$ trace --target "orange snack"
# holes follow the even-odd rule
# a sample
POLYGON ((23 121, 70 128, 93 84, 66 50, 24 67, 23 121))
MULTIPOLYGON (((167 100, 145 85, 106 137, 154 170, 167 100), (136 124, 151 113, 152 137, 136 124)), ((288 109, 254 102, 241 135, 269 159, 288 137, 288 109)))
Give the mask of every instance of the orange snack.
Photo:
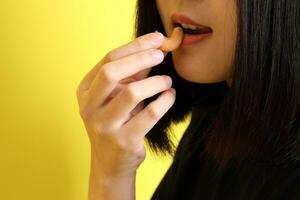
POLYGON ((170 38, 166 37, 165 36, 165 41, 163 43, 160 48, 161 50, 166 52, 175 50, 175 49, 179 47, 183 39, 184 33, 182 28, 180 27, 175 27, 172 32, 170 38))

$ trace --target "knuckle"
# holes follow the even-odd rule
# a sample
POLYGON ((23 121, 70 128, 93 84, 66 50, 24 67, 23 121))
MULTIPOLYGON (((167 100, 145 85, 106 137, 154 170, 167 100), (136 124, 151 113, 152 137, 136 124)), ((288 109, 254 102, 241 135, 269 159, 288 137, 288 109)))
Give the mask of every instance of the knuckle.
POLYGON ((146 41, 141 38, 137 38, 136 43, 137 43, 137 47, 140 49, 144 49, 147 45, 146 46, 146 41))
POLYGON ((85 108, 80 108, 79 110, 81 118, 84 120, 88 120, 91 119, 92 115, 91 111, 89 109, 85 108))
POLYGON ((128 101, 135 101, 139 100, 140 96, 136 91, 134 84, 130 83, 132 84, 129 84, 126 86, 124 90, 125 90, 126 97, 130 100, 128 101))
POLYGON ((106 54, 104 58, 105 63, 106 62, 110 62, 114 60, 114 50, 112 50, 106 54))
POLYGON ((102 77, 106 83, 110 83, 114 82, 113 74, 112 69, 112 68, 109 64, 105 64, 101 69, 101 75, 102 77))
POLYGON ((149 116, 151 119, 155 119, 155 120, 159 118, 160 118, 160 113, 157 108, 153 106, 154 104, 151 105, 151 103, 148 107, 147 112, 149 116))

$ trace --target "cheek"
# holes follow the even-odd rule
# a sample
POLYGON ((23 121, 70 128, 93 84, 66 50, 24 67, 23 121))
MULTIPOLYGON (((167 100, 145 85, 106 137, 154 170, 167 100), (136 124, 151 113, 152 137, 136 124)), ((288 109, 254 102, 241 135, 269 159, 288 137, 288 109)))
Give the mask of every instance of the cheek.
POLYGON ((174 0, 156 0, 156 5, 160 18, 161 21, 163 25, 163 28, 166 34, 167 35, 169 36, 170 35, 172 31, 170 28, 170 19, 169 19, 171 15, 177 8, 175 7, 176 5, 174 0))
POLYGON ((210 41, 210 46, 203 51, 200 50, 200 48, 193 51, 193 53, 189 53, 173 52, 172 55, 174 67, 179 76, 186 80, 194 82, 203 83, 212 83, 222 81, 227 79, 230 73, 231 67, 230 65, 226 65, 226 60, 224 56, 224 48, 221 48, 212 41, 210 41))

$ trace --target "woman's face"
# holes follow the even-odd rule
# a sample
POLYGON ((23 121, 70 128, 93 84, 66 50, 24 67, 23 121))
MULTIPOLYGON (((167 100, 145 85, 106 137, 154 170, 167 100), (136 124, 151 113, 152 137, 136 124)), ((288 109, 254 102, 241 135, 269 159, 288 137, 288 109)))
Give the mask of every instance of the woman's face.
POLYGON ((183 78, 189 81, 200 83, 213 83, 226 80, 229 86, 231 85, 232 63, 235 50, 236 34, 236 4, 234 0, 156 0, 157 7, 166 33, 169 37, 174 27, 172 24, 171 16, 175 13, 187 16, 197 23, 212 28, 213 32, 210 36, 200 42, 183 47, 181 46, 172 52, 172 58, 176 72, 183 78))

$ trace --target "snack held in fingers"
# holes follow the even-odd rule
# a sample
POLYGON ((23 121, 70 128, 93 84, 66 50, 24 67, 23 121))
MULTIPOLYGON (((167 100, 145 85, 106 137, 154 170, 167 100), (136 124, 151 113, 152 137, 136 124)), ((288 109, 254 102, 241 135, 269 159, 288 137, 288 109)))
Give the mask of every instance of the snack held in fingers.
POLYGON ((166 37, 165 41, 163 43, 160 48, 162 51, 166 51, 166 52, 175 50, 175 49, 179 47, 183 39, 184 35, 183 29, 180 27, 175 27, 172 32, 170 38, 168 38, 166 37))

